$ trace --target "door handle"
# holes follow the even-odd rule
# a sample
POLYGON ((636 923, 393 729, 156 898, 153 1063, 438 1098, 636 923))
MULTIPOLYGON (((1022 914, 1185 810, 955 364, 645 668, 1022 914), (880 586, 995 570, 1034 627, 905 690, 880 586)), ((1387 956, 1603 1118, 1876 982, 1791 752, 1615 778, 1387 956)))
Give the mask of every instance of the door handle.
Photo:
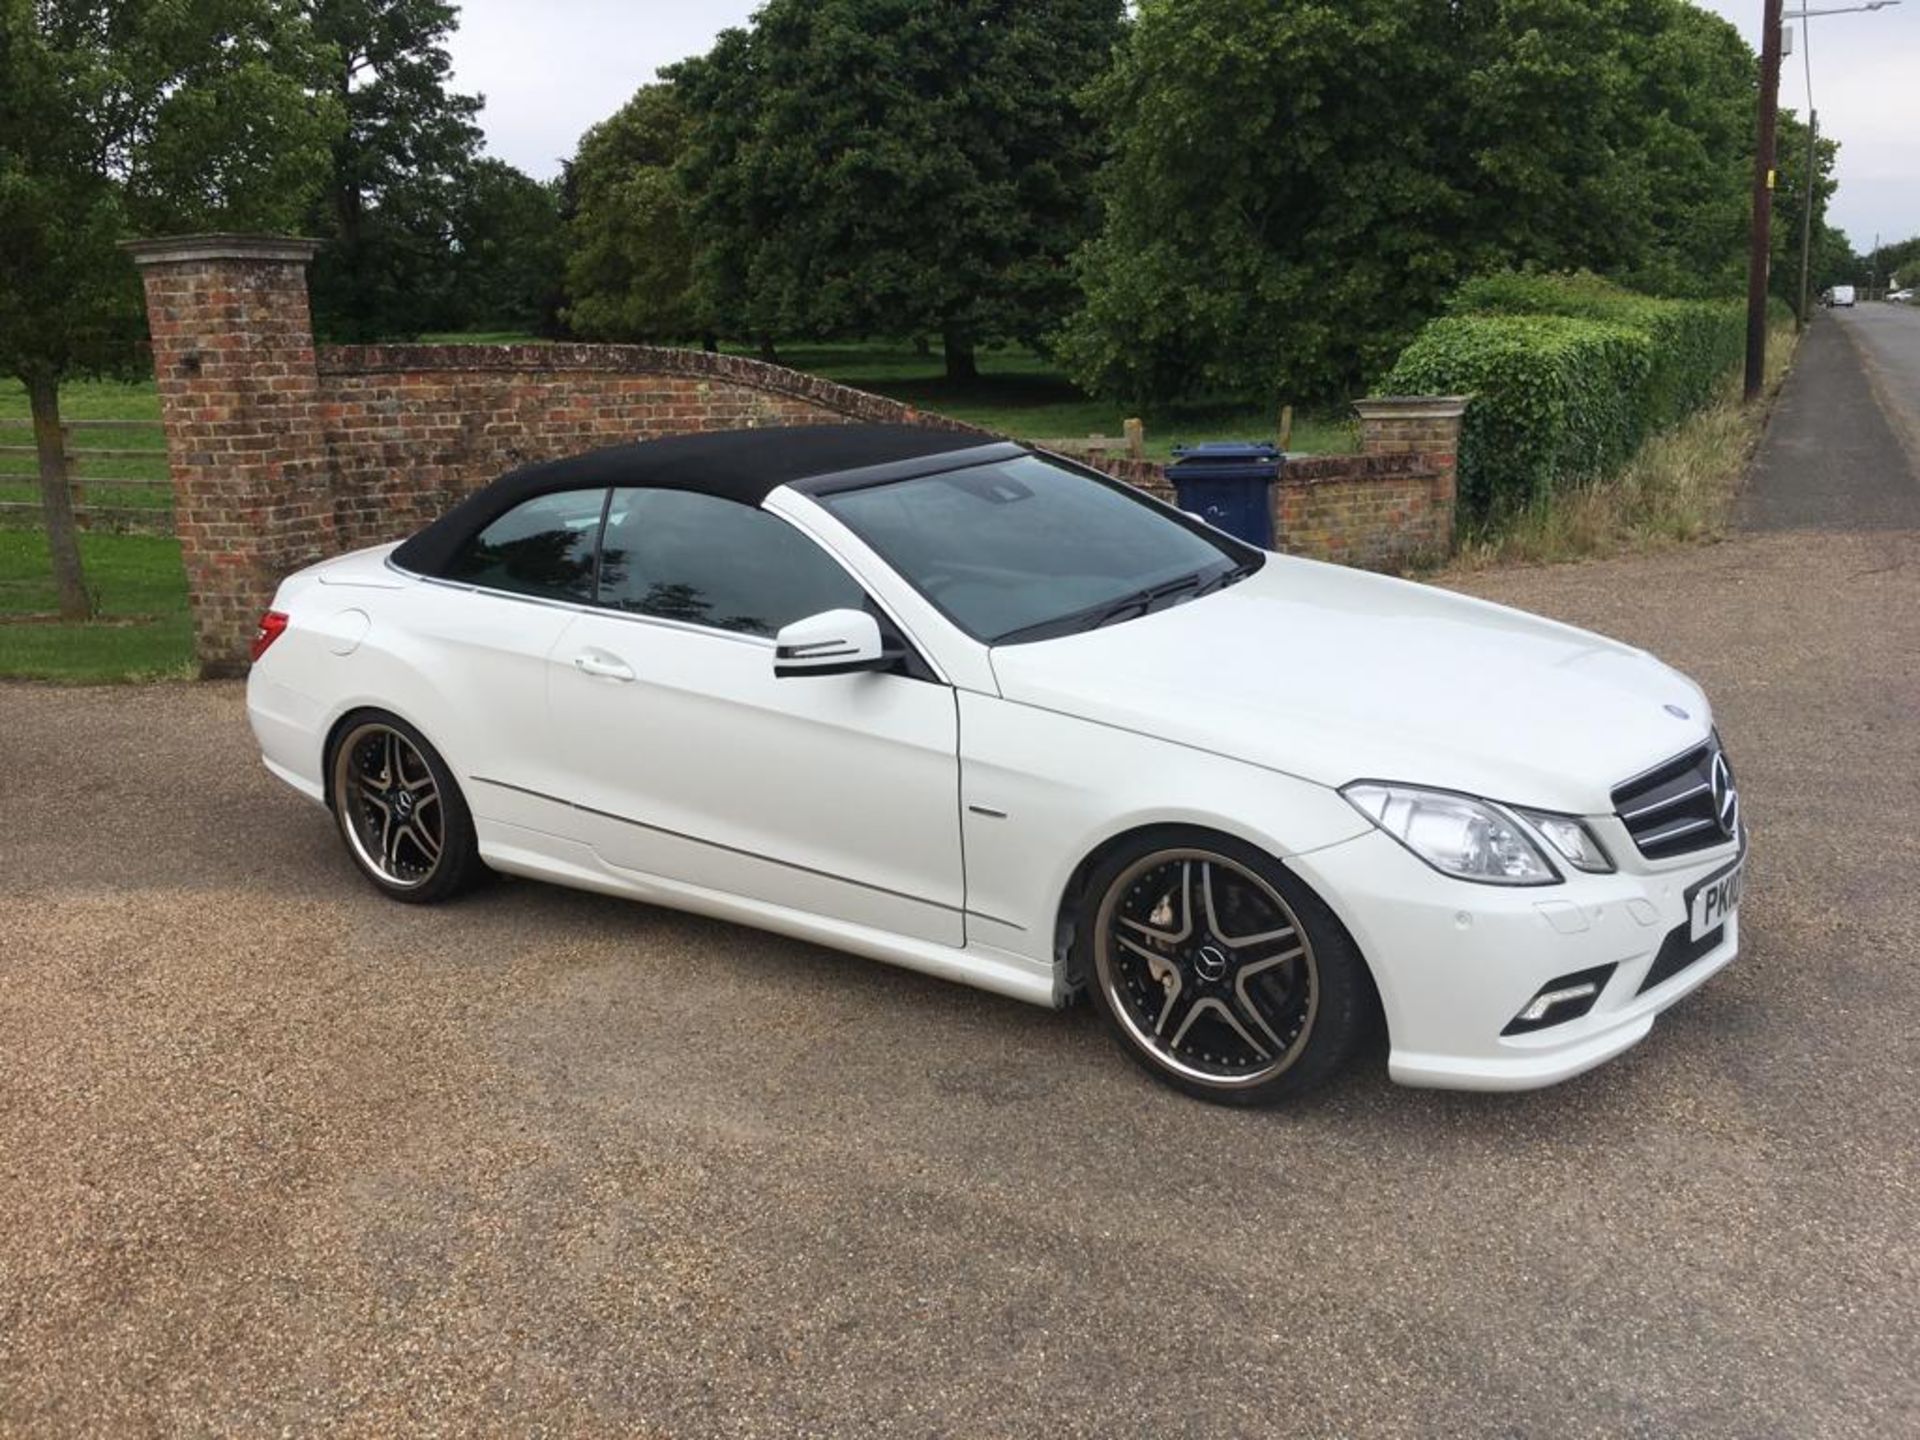
POLYGON ((573 663, 576 669, 586 675, 623 682, 632 682, 636 677, 634 671, 623 662, 613 657, 597 652, 587 652, 574 656, 573 663))

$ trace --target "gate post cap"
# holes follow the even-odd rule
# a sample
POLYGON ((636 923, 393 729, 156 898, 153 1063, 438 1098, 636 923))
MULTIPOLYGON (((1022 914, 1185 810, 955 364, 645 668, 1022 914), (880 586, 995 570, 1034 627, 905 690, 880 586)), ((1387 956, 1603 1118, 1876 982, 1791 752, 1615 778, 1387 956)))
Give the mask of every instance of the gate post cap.
POLYGON ((228 232, 211 232, 187 235, 145 238, 121 242, 120 247, 140 266, 220 260, 250 260, 305 264, 311 260, 321 247, 321 241, 304 237, 228 232))
POLYGON ((1472 396, 1377 396, 1353 401, 1354 408, 1362 419, 1452 419, 1461 417, 1472 396))

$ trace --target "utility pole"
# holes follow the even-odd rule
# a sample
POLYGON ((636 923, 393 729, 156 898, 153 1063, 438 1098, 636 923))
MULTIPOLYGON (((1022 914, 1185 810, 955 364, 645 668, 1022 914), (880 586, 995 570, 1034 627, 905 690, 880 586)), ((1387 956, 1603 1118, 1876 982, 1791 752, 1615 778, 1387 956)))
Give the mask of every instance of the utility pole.
POLYGON ((1799 292, 1797 315, 1797 327, 1803 330, 1809 322, 1809 286, 1812 213, 1814 204, 1814 185, 1817 137, 1817 113, 1810 106, 1808 114, 1808 140, 1801 230, 1799 292))
POLYGON ((1759 394, 1764 385, 1767 329, 1767 301, 1771 239, 1771 209, 1776 143, 1778 94, 1781 59, 1783 0, 1765 0, 1757 137, 1753 186, 1748 288, 1748 324, 1744 395, 1749 402, 1759 394))
POLYGON ((1809 321, 1809 282, 1811 233, 1817 174, 1817 112, 1814 107, 1811 73, 1810 44, 1810 17, 1802 16, 1801 21, 1801 44, 1806 81, 1808 142, 1803 183, 1799 297, 1796 315, 1797 327, 1803 331, 1809 321))

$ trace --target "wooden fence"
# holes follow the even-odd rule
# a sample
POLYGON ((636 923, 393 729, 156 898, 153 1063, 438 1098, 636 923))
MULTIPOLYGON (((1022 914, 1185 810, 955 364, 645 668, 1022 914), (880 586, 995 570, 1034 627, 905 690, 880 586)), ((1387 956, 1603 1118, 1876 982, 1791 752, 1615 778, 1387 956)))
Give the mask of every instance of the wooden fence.
MULTIPOLYGON (((152 420, 76 420, 62 423, 68 480, 78 525, 84 530, 165 534, 173 533, 172 487, 160 423, 152 420), (116 438, 133 442, 114 445, 116 438)), ((30 419, 0 417, 0 527, 38 528, 42 521, 36 448, 30 419)))

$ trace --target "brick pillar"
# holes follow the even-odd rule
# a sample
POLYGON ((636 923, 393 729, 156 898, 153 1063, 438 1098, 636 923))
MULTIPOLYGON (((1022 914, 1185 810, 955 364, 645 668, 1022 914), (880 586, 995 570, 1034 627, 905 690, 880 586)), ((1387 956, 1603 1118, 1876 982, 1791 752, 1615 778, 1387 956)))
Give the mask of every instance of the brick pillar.
POLYGON ((211 234, 134 241, 125 247, 142 270, 153 351, 200 670, 207 677, 245 673, 251 637, 280 577, 333 550, 333 525, 306 276, 317 242, 283 237, 211 234))
POLYGON ((1447 552, 1452 549, 1457 492, 1457 466, 1463 415, 1470 396, 1398 396, 1368 398, 1354 403, 1359 417, 1362 452, 1371 455, 1414 454, 1435 477, 1431 498, 1437 521, 1437 539, 1447 552))

